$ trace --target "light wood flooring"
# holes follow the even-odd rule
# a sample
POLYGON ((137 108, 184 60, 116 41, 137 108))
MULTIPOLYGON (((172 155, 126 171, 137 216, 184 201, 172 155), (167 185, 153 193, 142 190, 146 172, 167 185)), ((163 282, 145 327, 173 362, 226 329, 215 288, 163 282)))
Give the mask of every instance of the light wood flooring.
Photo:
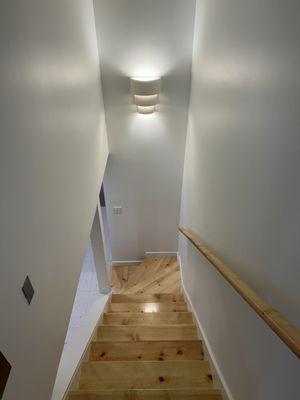
POLYGON ((161 257, 159 258, 146 258, 144 262, 137 266, 113 266, 111 273, 111 281, 114 293, 138 294, 136 295, 144 294, 177 293, 181 293, 180 274, 178 262, 176 257, 161 257))
POLYGON ((219 390, 215 389, 209 363, 204 358, 202 343, 198 337, 192 314, 188 309, 181 288, 179 266, 176 257, 160 257, 158 258, 148 258, 138 266, 112 266, 111 281, 113 293, 99 324, 94 338, 75 378, 68 396, 68 400, 222 400, 219 390))

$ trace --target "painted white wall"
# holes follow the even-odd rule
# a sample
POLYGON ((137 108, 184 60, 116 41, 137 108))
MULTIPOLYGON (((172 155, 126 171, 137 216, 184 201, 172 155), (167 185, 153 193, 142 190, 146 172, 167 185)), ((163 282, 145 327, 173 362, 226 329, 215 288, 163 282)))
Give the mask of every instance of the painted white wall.
POLYGON ((177 251, 177 230, 179 219, 181 187, 189 94, 195 0, 153 0, 95 0, 94 3, 101 65, 104 100, 110 149, 111 154, 104 182, 110 232, 112 256, 113 260, 135 260, 143 257, 146 251, 177 251), (157 113, 150 115, 138 115, 130 93, 129 76, 152 76, 162 76, 162 91, 157 113), (112 206, 123 206, 123 215, 112 215, 112 206))
MULTIPOLYGON (((189 121, 182 193, 181 225, 193 232, 240 276, 294 324, 300 326, 300 258, 299 237, 300 215, 299 211, 300 189, 298 176, 300 168, 299 104, 300 100, 300 52, 299 48, 300 6, 298 2, 290 0, 283 2, 269 0, 244 2, 240 0, 198 0, 197 5, 189 121)), ((291 400, 299 396, 300 384, 300 365, 298 359, 195 249, 181 235, 180 246, 184 284, 199 318, 207 343, 234 400, 291 400)))
POLYGON ((0 207, 1 234, 0 247, 0 348, 13 366, 4 399, 45 400, 50 398, 67 328, 82 264, 96 207, 108 151, 100 85, 99 62, 92 0, 47 1, 29 0, 22 2, 14 0, 4 1, 0 4, 0 38, 1 60, 0 85, 1 89, 0 106, 0 182, 1 186, 0 207), (20 289, 27 274, 31 277, 35 291, 35 295, 29 307, 20 289))

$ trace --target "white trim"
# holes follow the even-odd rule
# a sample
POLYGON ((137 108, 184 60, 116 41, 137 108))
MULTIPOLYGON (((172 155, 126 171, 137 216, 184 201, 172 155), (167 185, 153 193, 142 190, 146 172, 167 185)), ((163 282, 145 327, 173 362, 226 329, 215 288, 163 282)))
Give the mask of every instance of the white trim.
POLYGON ((103 295, 97 300, 91 308, 82 326, 78 330, 72 341, 65 346, 62 352, 60 361, 57 372, 55 383, 53 389, 51 400, 67 400, 69 390, 70 390, 75 377, 79 371, 80 366, 86 355, 90 344, 96 334, 98 325, 107 306, 109 304, 112 293, 111 291, 109 294, 103 295))
POLYGON ((230 390, 220 369, 214 356, 213 352, 198 316, 184 284, 182 272, 182 267, 181 258, 178 252, 177 258, 179 263, 180 269, 181 283, 184 295, 185 298, 188 304, 188 307, 193 314, 197 327, 200 336, 203 340, 203 345, 205 354, 207 355, 211 364, 213 370, 213 374, 217 388, 221 390, 224 400, 235 400, 230 390))
POLYGON ((151 257, 176 257, 178 256, 178 252, 176 251, 166 251, 164 252, 145 252, 145 256, 146 258, 151 257))
POLYGON ((93 257, 95 266, 99 289, 101 294, 108 294, 110 291, 109 266, 107 262, 106 252, 106 248, 103 225, 101 208, 98 200, 90 234, 90 240, 92 248, 93 257))
POLYGON ((115 261, 111 261, 111 265, 114 266, 131 265, 136 265, 141 263, 145 260, 119 260, 115 261))

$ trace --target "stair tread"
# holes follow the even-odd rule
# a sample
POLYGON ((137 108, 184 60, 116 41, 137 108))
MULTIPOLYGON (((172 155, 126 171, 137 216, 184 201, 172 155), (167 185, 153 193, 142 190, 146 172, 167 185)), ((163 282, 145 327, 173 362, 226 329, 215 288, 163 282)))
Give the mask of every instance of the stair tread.
POLYGON ((120 312, 142 312, 146 313, 161 312, 173 312, 188 311, 186 302, 140 302, 142 303, 134 302, 121 302, 119 303, 115 302, 111 302, 107 311, 111 313, 120 312))
POLYGON ((204 360, 203 343, 199 340, 196 326, 181 289, 179 263, 175 257, 157 257, 143 261, 140 265, 132 267, 112 267, 112 286, 117 293, 113 293, 102 315, 94 338, 90 343, 88 349, 77 371, 67 398, 69 400, 222 400, 221 392, 213 387, 213 379, 208 361, 204 360))
POLYGON ((174 390, 170 389, 133 389, 121 390, 117 389, 107 390, 90 390, 84 389, 71 391, 69 395, 69 400, 142 400, 220 400, 222 399, 220 390, 212 388, 208 389, 200 388, 194 389, 186 388, 184 389, 178 389, 174 390))
POLYGON ((122 341, 147 341, 158 340, 162 341, 183 340, 196 340, 198 339, 196 326, 191 324, 183 324, 179 325, 102 325, 98 326, 97 335, 98 333, 97 340, 122 341))
POLYGON ((94 361, 102 361, 141 360, 158 360, 162 361, 169 360, 190 360, 195 359, 199 360, 203 359, 203 352, 202 343, 200 340, 188 341, 180 340, 182 341, 144 341, 126 342, 96 341, 91 342, 89 357, 89 360, 94 361))
POLYGON ((112 389, 116 387, 123 389, 171 388, 171 389, 191 387, 192 388, 212 388, 212 378, 208 361, 202 360, 185 360, 183 361, 120 361, 108 361, 104 363, 96 361, 83 362, 81 366, 79 385, 79 389, 112 389))
POLYGON ((150 325, 154 324, 158 325, 175 324, 193 324, 192 313, 188 312, 167 312, 145 313, 134 313, 104 313, 102 323, 104 325, 150 325))
POLYGON ((122 302, 124 303, 128 303, 126 302, 132 303, 137 302, 135 303, 160 302, 175 302, 173 303, 180 302, 185 302, 183 294, 179 293, 156 293, 152 294, 112 294, 111 300, 112 304, 114 302, 120 303, 122 302))

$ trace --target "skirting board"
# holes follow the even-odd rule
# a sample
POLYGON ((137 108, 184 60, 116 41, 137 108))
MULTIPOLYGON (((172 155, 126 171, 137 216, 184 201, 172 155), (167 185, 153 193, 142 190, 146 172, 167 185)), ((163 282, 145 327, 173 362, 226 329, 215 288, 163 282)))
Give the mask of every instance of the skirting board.
POLYGON ((130 265, 137 265, 144 261, 145 260, 120 260, 116 261, 111 261, 111 266, 115 266, 130 265))
POLYGON ((203 344, 204 352, 206 357, 209 361, 212 369, 212 373, 216 384, 216 388, 222 391, 222 395, 224 400, 234 400, 233 396, 218 365, 216 361, 211 348, 209 342, 201 324, 198 316, 184 284, 182 273, 182 266, 181 259, 179 253, 178 253, 177 257, 180 269, 181 285, 182 285, 183 293, 189 309, 193 314, 197 328, 198 333, 199 337, 203 339, 203 344))
MULTIPOLYGON (((145 252, 145 258, 156 257, 177 257, 177 251, 169 251, 165 252, 145 252)), ((143 262, 144 260, 142 259, 140 260, 121 260, 111 261, 110 264, 112 266, 116 266, 129 265, 127 266, 133 265, 137 265, 143 262)))
POLYGON ((177 257, 178 253, 177 251, 168 251, 164 252, 145 252, 145 256, 146 258, 151 257, 177 257))

